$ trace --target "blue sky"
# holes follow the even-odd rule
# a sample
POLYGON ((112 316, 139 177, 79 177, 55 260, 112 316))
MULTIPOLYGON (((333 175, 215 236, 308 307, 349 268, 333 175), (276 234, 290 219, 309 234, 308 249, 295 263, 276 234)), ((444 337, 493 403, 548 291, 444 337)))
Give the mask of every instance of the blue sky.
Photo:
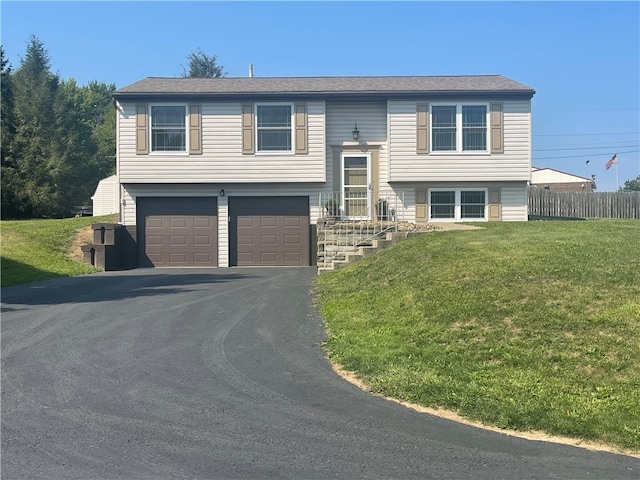
POLYGON ((255 76, 324 76, 501 74, 534 88, 532 122, 534 166, 549 167, 587 177, 595 174, 599 191, 616 190, 616 167, 606 170, 604 164, 618 151, 618 183, 640 175, 640 2, 610 2, 224 2, 115 1, 107 2, 33 2, 4 0, 0 3, 2 44, 13 68, 18 68, 31 34, 42 40, 50 56, 52 69, 64 79, 74 78, 82 85, 93 79, 122 87, 148 76, 180 76, 188 54, 198 49, 216 56, 231 77, 247 77, 249 64, 253 64, 255 76))

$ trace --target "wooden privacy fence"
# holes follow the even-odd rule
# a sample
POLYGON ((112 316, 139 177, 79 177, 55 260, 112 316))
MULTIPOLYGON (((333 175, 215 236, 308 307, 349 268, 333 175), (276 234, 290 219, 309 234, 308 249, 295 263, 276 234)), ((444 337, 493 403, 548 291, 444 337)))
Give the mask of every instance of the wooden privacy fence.
POLYGON ((621 218, 640 219, 640 192, 565 192, 551 191, 541 188, 529 187, 529 217, 536 217, 594 218, 621 218))

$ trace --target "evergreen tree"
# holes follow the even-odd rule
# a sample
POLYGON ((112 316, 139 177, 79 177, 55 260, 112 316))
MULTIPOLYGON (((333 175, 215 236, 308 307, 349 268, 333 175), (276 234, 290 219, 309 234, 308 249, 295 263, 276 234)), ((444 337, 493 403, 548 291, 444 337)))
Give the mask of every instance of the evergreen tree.
POLYGON ((12 72, 1 50, 2 74, 2 218, 49 217, 70 216, 73 205, 88 204, 99 180, 115 171, 115 133, 116 111, 111 99, 116 86, 94 81, 80 88, 73 79, 61 80, 51 72, 48 54, 42 42, 33 35, 29 41, 26 54, 17 70, 12 72))
POLYGON ((217 56, 215 55, 209 56, 199 49, 190 54, 187 58, 189 62, 189 69, 188 73, 183 67, 183 77, 200 78, 216 78, 225 77, 226 73, 224 70, 224 66, 217 64, 217 56))
POLYGON ((56 189, 56 179, 61 169, 55 154, 56 135, 54 106, 59 86, 59 78, 51 73, 48 54, 41 41, 33 35, 29 41, 26 54, 20 66, 13 76, 14 95, 14 109, 16 129, 12 146, 12 152, 15 171, 19 178, 14 186, 21 189, 16 191, 16 198, 20 197, 21 201, 17 208, 21 216, 52 217, 59 213, 56 207, 59 193, 56 189))
POLYGON ((1 170, 0 174, 1 182, 0 188, 1 192, 2 210, 2 218, 17 216, 16 207, 19 202, 16 196, 20 189, 16 184, 19 180, 19 176, 16 171, 11 152, 15 131, 15 124, 13 108, 14 104, 11 69, 9 62, 5 58, 4 48, 0 45, 0 68, 1 72, 0 85, 1 92, 0 103, 0 160, 1 170))

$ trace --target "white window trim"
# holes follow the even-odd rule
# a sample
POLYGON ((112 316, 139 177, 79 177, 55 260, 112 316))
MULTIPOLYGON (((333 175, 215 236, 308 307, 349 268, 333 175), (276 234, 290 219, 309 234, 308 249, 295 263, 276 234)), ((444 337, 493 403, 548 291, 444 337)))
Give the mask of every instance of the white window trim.
MULTIPOLYGON (((367 211, 371 214, 372 202, 372 191, 371 186, 372 182, 371 161, 371 153, 352 153, 350 152, 341 154, 340 171, 340 181, 341 189, 340 196, 342 200, 342 204, 340 206, 340 211, 345 213, 346 209, 345 176, 345 158, 355 158, 366 157, 367 161, 367 211)), ((371 220, 370 216, 348 216, 347 219, 352 220, 371 220)))
POLYGON ((263 156, 274 155, 295 155, 295 151, 296 147, 295 142, 295 107, 293 103, 285 102, 262 102, 254 104, 254 120, 255 130, 254 135, 255 155, 263 156), (290 127, 291 135, 291 150, 258 150, 258 136, 259 132, 258 119, 258 106, 289 106, 291 113, 291 123, 290 127))
POLYGON ((485 102, 437 102, 429 104, 429 129, 428 134, 431 147, 430 155, 490 155, 491 150, 490 119, 490 104, 485 102), (462 106, 486 106, 486 150, 463 150, 462 106), (433 129, 433 112, 432 110, 434 106, 456 106, 456 150, 434 150, 432 145, 433 141, 432 133, 433 129))
POLYGON ((428 221, 439 222, 479 222, 488 221, 488 188, 467 188, 463 187, 461 188, 429 188, 427 194, 427 201, 428 221), (455 197, 454 218, 431 218, 431 192, 437 192, 440 191, 455 191, 455 197), (469 218, 461 219, 461 191, 469 192, 474 191, 482 191, 485 195, 484 216, 481 218, 469 218))
POLYGON ((148 146, 150 155, 165 156, 189 156, 189 111, 188 104, 184 103, 154 103, 149 105, 148 110, 149 121, 148 124, 149 131, 148 132, 148 146), (185 111, 185 150, 181 151, 157 151, 153 150, 153 125, 152 112, 153 107, 166 107, 168 106, 175 106, 184 107, 185 111))

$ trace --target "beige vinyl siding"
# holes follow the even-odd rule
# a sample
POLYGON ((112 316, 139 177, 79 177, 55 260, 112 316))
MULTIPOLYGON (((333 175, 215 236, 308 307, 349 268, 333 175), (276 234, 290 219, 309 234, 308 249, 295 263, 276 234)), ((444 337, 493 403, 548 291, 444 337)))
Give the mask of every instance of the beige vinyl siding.
POLYGON ((218 201, 218 243, 217 247, 218 255, 218 267, 229 267, 229 220, 228 197, 226 194, 223 198, 218 196, 217 203, 218 201))
POLYGON ((349 143, 355 143, 352 136, 352 132, 356 123, 360 133, 358 143, 362 144, 386 142, 387 115, 385 102, 367 103, 335 103, 327 102, 326 106, 327 126, 327 145, 340 145, 344 142, 349 143))
MULTIPOLYGON (((340 172, 333 172, 333 151, 330 146, 352 147, 359 145, 363 152, 367 151, 367 145, 379 148, 378 168, 380 189, 385 188, 388 174, 387 127, 387 107, 385 102, 362 103, 337 103, 327 102, 326 106, 327 150, 327 161, 326 165, 327 171, 328 191, 334 190, 333 184, 334 174, 339 176, 340 172), (353 141, 352 132, 356 123, 360 133, 358 141, 353 141)), ((353 154, 353 149, 348 151, 353 154)))
MULTIPOLYGON (((530 136, 531 110, 530 101, 526 100, 519 101, 507 100, 502 101, 504 112, 504 153, 496 154, 485 153, 481 154, 441 154, 433 153, 420 155, 416 153, 417 129, 416 105, 425 103, 417 100, 390 100, 388 104, 389 112, 389 180, 393 182, 404 182, 420 180, 427 181, 457 181, 461 182, 474 181, 528 181, 530 173, 530 155, 531 151, 530 136)), ((453 103, 464 103, 464 99, 449 99, 453 103)), ((491 103, 489 98, 486 103, 491 103)))
POLYGON ((202 155, 152 153, 145 155, 136 155, 135 104, 124 104, 119 114, 120 138, 118 149, 120 178, 122 183, 190 183, 223 182, 232 183, 253 182, 257 183, 282 182, 320 182, 325 180, 325 152, 324 131, 325 125, 324 102, 306 102, 308 117, 308 155, 257 153, 253 155, 242 155, 242 126, 241 103, 202 103, 202 155))
POLYGON ((523 182, 518 184, 512 184, 502 187, 501 191, 502 213, 502 221, 528 221, 528 212, 527 183, 523 182))

